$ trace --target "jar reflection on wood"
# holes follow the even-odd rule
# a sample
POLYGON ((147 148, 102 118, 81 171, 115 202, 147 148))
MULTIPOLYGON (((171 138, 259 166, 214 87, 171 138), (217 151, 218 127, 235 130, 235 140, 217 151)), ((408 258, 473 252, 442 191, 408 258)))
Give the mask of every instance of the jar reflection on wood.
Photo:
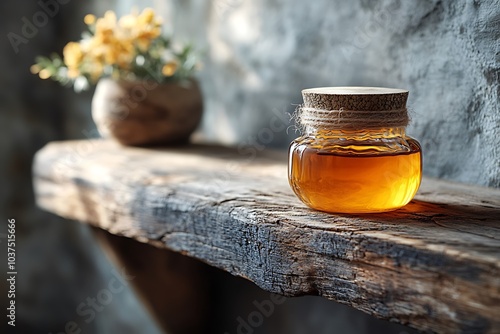
POLYGON ((118 81, 107 78, 99 80, 92 102, 92 116, 102 137, 112 137, 123 145, 161 145, 176 144, 186 142, 197 127, 201 119, 203 107, 201 91, 196 81, 190 80, 183 83, 159 83, 152 81, 118 81))
POLYGON ((364 87, 334 87, 303 90, 304 104, 298 112, 298 117, 305 134, 291 143, 289 151, 289 183, 296 194, 306 205, 318 210, 337 213, 366 213, 390 211, 404 206, 415 196, 421 181, 422 161, 421 148, 418 142, 406 135, 405 129, 408 122, 406 103, 408 91, 396 89, 364 87))

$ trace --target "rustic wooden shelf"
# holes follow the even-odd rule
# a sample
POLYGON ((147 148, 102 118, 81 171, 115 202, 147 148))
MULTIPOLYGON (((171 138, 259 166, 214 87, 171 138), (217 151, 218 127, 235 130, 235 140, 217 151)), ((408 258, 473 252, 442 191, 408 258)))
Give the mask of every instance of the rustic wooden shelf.
POLYGON ((263 289, 288 296, 317 295, 352 306, 375 316, 409 325, 417 329, 441 332, 500 332, 500 190, 462 185, 426 178, 415 200, 404 208, 391 213, 367 215, 331 215, 308 209, 294 196, 287 183, 285 153, 268 152, 255 157, 252 151, 200 145, 163 149, 151 149, 122 147, 108 141, 96 140, 51 143, 37 153, 34 164, 34 184, 37 202, 39 206, 60 216, 88 223, 116 234, 170 249, 198 259, 236 275, 249 279, 263 289))

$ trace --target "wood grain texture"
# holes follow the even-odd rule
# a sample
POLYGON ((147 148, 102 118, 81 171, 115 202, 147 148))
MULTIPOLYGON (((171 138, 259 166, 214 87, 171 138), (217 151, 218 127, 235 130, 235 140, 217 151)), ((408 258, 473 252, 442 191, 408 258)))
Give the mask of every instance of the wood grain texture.
POLYGON ((333 215, 307 209, 293 194, 287 183, 285 153, 267 152, 256 156, 251 148, 237 149, 198 145, 166 149, 125 148, 111 142, 95 140, 51 143, 37 153, 34 165, 34 185, 38 206, 64 217, 89 223, 113 233, 173 250, 194 257, 239 276, 246 277, 263 289, 288 296, 317 295, 349 305, 378 317, 409 325, 418 329, 438 332, 487 333, 500 333, 500 190, 468 186, 425 178, 416 199, 402 209, 389 213, 365 215, 333 215))

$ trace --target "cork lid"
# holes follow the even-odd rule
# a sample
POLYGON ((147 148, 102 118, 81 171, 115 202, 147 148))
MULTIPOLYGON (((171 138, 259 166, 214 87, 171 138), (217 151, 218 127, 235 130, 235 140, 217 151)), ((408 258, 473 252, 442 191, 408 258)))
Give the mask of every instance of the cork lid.
POLYGON ((382 111, 403 109, 406 108, 406 104, 409 92, 406 90, 389 88, 373 87, 324 87, 320 88, 314 88, 302 90, 304 102, 304 107, 325 110, 339 110, 372 111, 382 111))

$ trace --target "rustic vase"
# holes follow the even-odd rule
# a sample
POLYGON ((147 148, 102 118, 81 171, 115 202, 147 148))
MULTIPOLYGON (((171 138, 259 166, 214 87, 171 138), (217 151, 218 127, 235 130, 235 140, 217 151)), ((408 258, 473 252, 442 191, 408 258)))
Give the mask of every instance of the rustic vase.
POLYGON ((201 119, 203 108, 202 95, 196 80, 190 80, 180 83, 158 83, 151 81, 128 81, 105 78, 98 82, 92 101, 92 117, 101 135, 106 138, 112 138, 124 145, 132 145, 136 146, 177 144, 186 142, 197 127, 201 119))

